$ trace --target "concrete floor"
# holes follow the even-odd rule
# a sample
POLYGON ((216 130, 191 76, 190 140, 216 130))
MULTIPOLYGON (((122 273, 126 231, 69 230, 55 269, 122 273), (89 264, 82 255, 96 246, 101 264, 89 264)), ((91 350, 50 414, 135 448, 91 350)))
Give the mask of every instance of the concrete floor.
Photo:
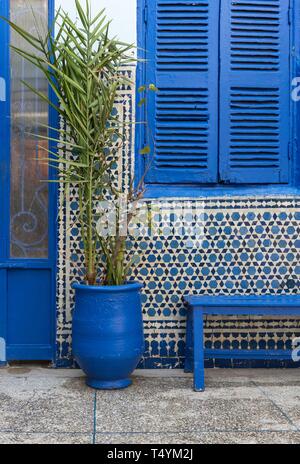
POLYGON ((296 369, 284 370, 245 370, 241 369, 207 370, 207 390, 203 393, 195 393, 192 389, 192 378, 181 371, 137 371, 132 386, 126 390, 109 392, 96 392, 86 387, 81 371, 75 370, 60 370, 24 366, 0 369, 0 444, 23 443, 59 443, 152 444, 237 443, 300 443, 300 371, 296 369))

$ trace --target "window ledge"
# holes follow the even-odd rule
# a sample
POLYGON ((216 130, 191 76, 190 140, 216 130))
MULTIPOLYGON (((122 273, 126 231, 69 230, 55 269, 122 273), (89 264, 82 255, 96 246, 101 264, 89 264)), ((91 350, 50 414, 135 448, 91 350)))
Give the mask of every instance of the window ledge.
POLYGON ((202 186, 184 185, 180 186, 164 185, 146 185, 146 188, 144 196, 145 199, 162 199, 167 198, 192 199, 213 198, 220 197, 222 198, 227 197, 231 198, 236 197, 272 197, 277 196, 286 198, 300 196, 300 188, 286 185, 279 185, 241 186, 202 186))

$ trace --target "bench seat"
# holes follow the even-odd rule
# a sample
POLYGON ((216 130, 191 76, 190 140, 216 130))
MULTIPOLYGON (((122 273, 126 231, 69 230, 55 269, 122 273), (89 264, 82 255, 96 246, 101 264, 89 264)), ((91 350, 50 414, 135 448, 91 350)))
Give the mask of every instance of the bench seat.
POLYGON ((185 302, 187 306, 187 328, 186 341, 185 372, 194 371, 194 387, 195 391, 204 391, 205 387, 204 368, 204 316, 211 315, 241 315, 276 316, 300 316, 300 295, 274 295, 240 296, 226 296, 222 295, 214 296, 201 295, 197 296, 194 295, 185 297, 185 302))

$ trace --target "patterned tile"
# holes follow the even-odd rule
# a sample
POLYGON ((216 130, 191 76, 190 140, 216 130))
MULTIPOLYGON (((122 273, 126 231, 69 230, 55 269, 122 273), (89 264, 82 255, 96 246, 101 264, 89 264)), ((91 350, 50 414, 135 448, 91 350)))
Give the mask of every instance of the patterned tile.
MULTIPOLYGON (((144 283, 143 306, 146 341, 146 352, 140 367, 178 367, 182 365, 185 340, 185 310, 183 306, 183 296, 188 293, 199 294, 291 294, 300 292, 300 198, 274 197, 252 198, 220 198, 197 200, 144 201, 141 205, 141 212, 136 221, 136 226, 142 222, 143 215, 150 219, 141 229, 134 228, 128 241, 128 253, 134 259, 130 278, 144 283)), ((73 298, 71 284, 79 279, 83 261, 82 244, 80 240, 76 214, 78 204, 76 188, 70 188, 67 201, 60 195, 61 210, 59 224, 59 252, 57 298, 57 329, 58 365, 72 364, 71 341, 71 329, 73 298)), ((277 349, 290 348, 292 338, 300 335, 300 322, 283 318, 241 318, 209 318, 206 322, 206 335, 205 344, 207 348, 244 349, 277 349)), ((125 189, 133 169, 134 125, 126 124, 124 129, 127 142, 122 150, 122 166, 117 167, 122 174, 117 182, 125 189)), ((129 86, 120 92, 120 99, 116 106, 119 115, 126 123, 132 119, 134 104, 134 90, 129 86)), ((133 69, 127 69, 128 76, 133 78, 133 69)))

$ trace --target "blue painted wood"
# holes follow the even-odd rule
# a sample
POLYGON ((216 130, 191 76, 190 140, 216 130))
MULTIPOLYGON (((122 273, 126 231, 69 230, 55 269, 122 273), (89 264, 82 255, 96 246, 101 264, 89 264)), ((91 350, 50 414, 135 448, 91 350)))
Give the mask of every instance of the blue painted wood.
POLYGON ((279 360, 292 360, 292 350, 273 350, 269 349, 255 350, 247 350, 225 349, 204 349, 204 355, 205 359, 229 359, 253 360, 279 360))
MULTIPOLYGON (((291 164, 291 180, 296 186, 300 186, 300 130, 299 132, 300 124, 300 114, 299 101, 295 101, 291 100, 291 112, 292 120, 291 137, 293 149, 293 156, 291 164)), ((290 65, 292 77, 300 76, 300 4, 298 0, 291 0, 290 7, 292 12, 291 16, 292 28, 292 32, 291 36, 292 40, 292 46, 290 56, 290 65)))
MULTIPOLYGON (((146 70, 146 51, 145 47, 146 41, 146 34, 147 22, 145 22, 145 4, 146 0, 137 0, 137 55, 138 59, 136 81, 136 102, 139 102, 142 97, 139 88, 145 85, 146 80, 145 76, 146 70)), ((134 171, 135 177, 134 182, 136 187, 137 187, 146 169, 145 160, 145 156, 139 156, 139 152, 146 144, 146 132, 145 124, 136 124, 135 129, 135 160, 134 171)), ((146 122, 146 109, 145 105, 136 105, 136 122, 146 122)))
POLYGON ((257 359, 287 359, 291 354, 290 350, 285 353, 283 358, 283 350, 243 350, 224 350, 223 356, 221 350, 204 350, 203 336, 204 336, 203 321, 204 315, 241 315, 276 316, 280 315, 285 316, 300 316, 300 295, 274 295, 252 296, 228 296, 222 295, 214 296, 198 295, 185 296, 185 301, 188 307, 188 313, 192 313, 193 322, 191 325, 191 314, 188 315, 187 332, 194 331, 193 334, 187 333, 186 360, 186 367, 190 372, 191 358, 194 359, 193 365, 194 369, 194 387, 196 391, 204 391, 204 358, 207 357, 215 358, 220 357, 231 359, 236 358, 244 359, 251 357, 257 359), (192 336, 194 339, 194 353, 190 354, 190 342, 192 336))
POLYGON ((232 296, 222 295, 213 296, 201 295, 194 295, 192 296, 185 296, 186 303, 190 306, 200 307, 204 308, 205 313, 208 312, 213 311, 217 308, 235 310, 235 308, 250 308, 256 311, 264 310, 266 308, 276 313, 285 307, 294 308, 292 309, 300 310, 300 295, 253 295, 249 296, 239 295, 232 296))
POLYGON ((220 171, 221 181, 234 184, 249 183, 257 184, 288 183, 289 179, 290 123, 290 70, 289 55, 290 47, 289 0, 271 0, 261 3, 249 1, 245 7, 244 2, 232 2, 221 0, 221 31, 222 43, 220 49, 221 64, 220 69, 220 171))
MULTIPOLYGON (((0 313, 0 350, 4 349, 3 348, 4 344, 6 348, 7 332, 7 322, 6 317, 7 311, 7 274, 6 270, 0 270, 0 313)), ((7 357, 7 352, 3 354, 1 350, 0 353, 0 366, 5 364, 7 357)))
POLYGON ((10 361, 14 360, 31 361, 36 361, 34 360, 43 361, 51 361, 53 358, 53 348, 52 346, 34 343, 30 345, 27 343, 23 345, 19 343, 16 345, 8 345, 7 350, 7 360, 10 361))
MULTIPOLYGON (((9 171, 10 149, 10 122, 9 118, 10 112, 10 102, 9 97, 10 93, 9 62, 9 27, 2 20, 0 23, 0 42, 2 46, 2 50, 0 54, 0 78, 3 79, 2 83, 5 87, 5 100, 1 99, 0 102, 0 138, 1 142, 0 147, 0 229, 0 261, 4 259, 8 256, 8 250, 9 246, 8 242, 9 232, 9 223, 8 219, 9 215, 9 204, 7 200, 9 197, 9 171)), ((0 16, 7 17, 9 13, 9 1, 0 1, 0 16)))
MULTIPOLYGON (((279 316, 286 316, 287 314, 286 307, 284 306, 276 307, 276 311, 272 306, 268 307, 265 307, 262 309, 251 308, 246 311, 247 314, 251 316, 251 315, 272 316, 276 315, 279 316)), ((216 315, 240 315, 244 314, 243 311, 246 306, 232 307, 227 308, 225 307, 222 308, 218 306, 212 306, 205 309, 205 314, 216 315)), ((299 308, 290 308, 288 312, 288 316, 300 316, 300 305, 299 308)), ((201 310, 201 305, 196 307, 201 310)))
MULTIPOLYGON (((9 67, 9 27, 1 21, 0 24, 0 42, 2 45, 2 50, 0 54, 0 78, 3 79, 2 83, 5 87, 4 91, 0 100, 0 138, 1 142, 0 147, 0 235, 0 262, 7 258, 8 254, 8 247, 9 225, 8 221, 9 207, 7 200, 9 197, 9 175, 10 141, 10 130, 9 115, 10 109, 9 100, 10 90, 9 67)), ((6 339, 7 341, 7 273, 6 269, 0 269, 0 336, 2 339, 1 344, 7 346, 6 339)), ((7 16, 9 11, 9 6, 7 0, 0 2, 0 16, 7 16)), ((0 364, 4 365, 5 361, 0 360, 0 364)), ((4 356, 7 360, 7 351, 4 356)))
POLYGON ((300 192, 300 188, 280 185, 254 186, 238 185, 224 186, 218 185, 213 187, 205 185, 201 186, 177 185, 169 185, 165 184, 163 185, 147 184, 146 187, 144 198, 150 199, 169 198, 205 198, 224 197, 250 197, 259 195, 262 197, 282 196, 287 197, 299 196, 300 192))
POLYGON ((146 53, 146 84, 155 83, 160 91, 147 95, 147 109, 148 135, 146 143, 151 144, 152 164, 146 178, 147 183, 185 184, 212 183, 217 182, 218 116, 218 56, 219 28, 216 20, 219 16, 219 2, 213 2, 198 0, 192 3, 187 0, 153 0, 147 2, 146 53))
MULTIPOLYGON (((51 349, 51 356, 47 358, 52 360, 55 364, 56 358, 56 343, 57 323, 56 312, 57 274, 58 270, 57 266, 59 249, 58 244, 58 214, 59 210, 58 199, 58 183, 50 183, 49 188, 49 263, 51 267, 51 277, 50 300, 51 304, 50 311, 50 325, 51 349)), ((52 34, 55 35, 55 26, 54 22, 55 18, 55 0, 48 0, 48 13, 49 27, 52 28, 52 34)), ((49 125, 54 128, 59 128, 59 116, 53 107, 49 107, 49 125)), ((49 179, 53 180, 57 180, 57 170, 50 166, 49 171, 49 179)), ((53 90, 49 88, 49 93, 51 100, 56 105, 58 105, 58 100, 53 90)), ((58 145, 54 142, 50 142, 49 146, 51 151, 56 154, 58 145)), ((58 133, 54 131, 49 131, 49 136, 55 139, 58 133)))
POLYGON ((25 259, 14 260, 10 259, 12 260, 3 260, 0 264, 0 269, 44 269, 49 267, 49 260, 23 260, 25 259))
POLYGON ((185 358, 185 372, 188 373, 193 371, 193 351, 194 353, 193 344, 193 312, 188 310, 187 314, 187 318, 186 337, 185 358))
POLYGON ((51 270, 45 269, 27 270, 17 269, 8 271, 7 284, 7 338, 8 360, 26 360, 31 359, 44 360, 45 352, 52 355, 46 359, 52 360, 53 346, 51 336, 51 315, 52 311, 51 290, 51 270))
MULTIPOLYGON (((223 142, 223 136, 220 137, 220 149, 223 153, 221 161, 221 182, 229 184, 224 189, 221 185, 219 194, 235 194, 235 185, 240 185, 242 191, 252 194, 260 193, 259 183, 268 184, 268 191, 273 188, 271 183, 285 183, 284 192, 288 194, 299 194, 300 171, 298 133, 299 105, 290 100, 289 91, 290 76, 286 77, 291 69, 294 75, 298 76, 299 50, 299 22, 300 6, 296 0, 290 0, 290 13, 287 14, 289 0, 283 0, 281 8, 281 1, 271 0, 275 6, 266 5, 276 14, 276 3, 280 6, 280 36, 285 38, 280 43, 281 58, 285 60, 280 73, 280 126, 281 134, 285 133, 285 137, 280 139, 279 153, 280 157, 279 162, 280 168, 273 167, 276 173, 275 178, 272 173, 272 168, 264 169, 264 175, 252 176, 253 169, 239 169, 238 176, 233 173, 231 180, 225 158, 228 154, 228 143, 231 141, 227 139, 227 146, 223 142), (287 186, 290 180, 290 186, 295 186, 296 193, 287 186), (289 151, 292 160, 287 160, 289 151), (282 127, 287 127, 286 132, 282 127), (233 182, 231 188, 229 182, 233 182), (288 17, 291 24, 288 24, 288 17), (244 172, 243 177, 240 171, 244 172)), ((159 196, 172 196, 176 194, 180 196, 201 196, 201 188, 195 191, 193 186, 183 185, 186 183, 178 181, 171 186, 172 181, 167 180, 161 188, 161 193, 156 193, 160 188, 160 184, 148 183, 146 194, 148 198, 155 198, 159 196)), ((147 46, 145 37, 147 26, 144 22, 145 16, 143 12, 146 0, 138 0, 138 28, 139 56, 144 59, 147 46)), ((148 66, 146 62, 139 64, 138 85, 145 83, 145 70, 148 66)), ((145 166, 144 157, 137 157, 136 169, 137 179, 141 176, 145 166)), ((137 150, 145 143, 145 131, 141 125, 138 129, 137 150)), ((263 81, 263 74, 268 87, 268 78, 273 74, 271 81, 276 82, 275 74, 269 71, 260 73, 261 81, 263 81)), ((224 13, 230 7, 230 3, 223 0, 221 18, 224 19, 224 13)), ((222 45, 220 49, 223 54, 225 50, 225 41, 231 40, 222 32, 222 45)), ((243 71, 244 82, 256 73, 243 71)), ((221 116, 224 112, 224 101, 221 97, 220 104, 221 116)), ((214 190, 207 187, 207 196, 214 195, 214 190)), ((144 109, 137 108, 141 116, 138 120, 145 120, 142 114, 144 109)), ((227 80, 237 76, 237 72, 233 70, 227 80)), ((221 28, 228 27, 229 22, 222 21, 221 28)), ((270 60, 271 64, 277 50, 271 50, 272 54, 270 60)), ((253 33, 249 37, 248 41, 259 40, 259 36, 253 40, 253 33)), ((257 66, 262 68, 262 57, 261 55, 257 66)), ((224 86, 221 78, 221 88, 224 96, 224 86)), ((223 55, 220 68, 223 69, 224 56, 223 55)), ((269 18, 274 23, 276 15, 269 18)), ((253 67, 253 62, 250 55, 249 61, 253 67)), ((257 45, 263 47, 263 41, 257 45)), ((229 56, 225 57, 225 62, 229 60, 229 56)), ((283 193, 282 189, 276 193, 283 193)), ((259 77, 257 78, 254 82, 258 82, 259 77)), ((227 104, 229 100, 227 96, 227 104)))
MULTIPOLYGON (((0 211, 1 215, 0 228, 0 281, 1 293, 0 316, 0 336, 4 332, 7 348, 7 360, 54 360, 55 346, 56 290, 57 218, 57 189, 55 184, 49 184, 49 259, 10 259, 9 229, 10 221, 10 125, 9 30, 5 23, 0 22, 0 39, 3 46, 3 50, 0 56, 0 78, 5 72, 7 87, 7 100, 5 105, 0 101, 0 116, 1 120, 0 129, 1 140, 0 153, 1 180, 0 187, 0 211)), ((9 0, 0 2, 0 14, 9 18, 9 0)), ((54 0, 48 0, 49 24, 53 25, 54 13, 54 0)), ((57 127, 57 116, 51 108, 49 115, 50 126, 57 127)), ((50 179, 55 179, 55 170, 49 169, 49 175, 50 179)), ((56 148, 53 144, 50 148, 55 152, 56 148)))
POLYGON ((205 390, 204 364, 204 351, 203 347, 204 345, 204 338, 203 315, 199 310, 193 310, 193 325, 194 329, 193 332, 193 336, 194 344, 193 342, 194 354, 194 391, 200 392, 205 390))

